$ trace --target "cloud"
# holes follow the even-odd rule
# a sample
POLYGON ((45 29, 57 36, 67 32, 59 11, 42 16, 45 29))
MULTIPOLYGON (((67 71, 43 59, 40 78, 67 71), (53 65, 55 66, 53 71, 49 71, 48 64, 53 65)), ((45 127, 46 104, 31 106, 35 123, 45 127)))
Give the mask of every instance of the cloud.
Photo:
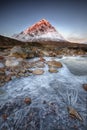
POLYGON ((87 42, 87 35, 85 33, 84 36, 80 34, 77 34, 73 33, 67 36, 67 40, 68 40, 72 42, 78 42, 82 43, 87 42))

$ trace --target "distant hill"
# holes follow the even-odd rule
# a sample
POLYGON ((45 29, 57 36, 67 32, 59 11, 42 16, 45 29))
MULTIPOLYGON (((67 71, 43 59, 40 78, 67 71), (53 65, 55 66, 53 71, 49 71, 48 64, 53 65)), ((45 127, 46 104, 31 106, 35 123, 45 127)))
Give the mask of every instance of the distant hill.
POLYGON ((81 44, 77 43, 74 43, 66 41, 44 41, 32 42, 28 42, 18 41, 18 40, 3 36, 0 35, 0 48, 6 48, 16 46, 18 45, 23 46, 27 46, 25 45, 29 46, 33 46, 40 47, 41 46, 42 47, 46 47, 53 48, 51 47, 62 48, 66 48, 64 47, 73 48, 75 49, 80 48, 86 50, 87 50, 87 44, 83 44, 79 43, 81 44))

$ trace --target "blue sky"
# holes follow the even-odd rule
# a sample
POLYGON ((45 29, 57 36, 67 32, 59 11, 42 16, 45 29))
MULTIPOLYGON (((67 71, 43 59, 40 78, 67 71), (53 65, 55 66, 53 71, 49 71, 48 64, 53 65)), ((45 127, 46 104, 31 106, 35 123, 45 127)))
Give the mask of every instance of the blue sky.
POLYGON ((87 2, 86 0, 0 0, 0 35, 11 36, 16 33, 18 33, 22 31, 33 24, 40 20, 44 18, 48 20, 53 26, 55 26, 58 31, 66 38, 70 40, 76 41, 80 40, 81 41, 87 41, 87 2))

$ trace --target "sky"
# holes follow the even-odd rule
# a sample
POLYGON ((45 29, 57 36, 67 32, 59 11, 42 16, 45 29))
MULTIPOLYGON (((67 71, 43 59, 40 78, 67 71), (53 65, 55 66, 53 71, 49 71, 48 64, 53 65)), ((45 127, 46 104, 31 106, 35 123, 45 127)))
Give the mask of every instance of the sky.
POLYGON ((14 34, 15 34, 19 33, 35 23, 42 19, 46 19, 67 39, 71 41, 80 42, 86 42, 87 40, 87 0, 0 0, 0 35, 11 36, 14 34))

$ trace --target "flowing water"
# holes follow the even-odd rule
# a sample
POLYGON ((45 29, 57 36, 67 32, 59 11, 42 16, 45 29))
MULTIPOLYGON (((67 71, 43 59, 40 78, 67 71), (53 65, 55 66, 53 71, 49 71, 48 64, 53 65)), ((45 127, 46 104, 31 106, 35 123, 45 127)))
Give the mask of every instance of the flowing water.
MULTIPOLYGON (((49 73, 48 71, 48 67, 46 64, 44 70, 45 71, 43 75, 32 75, 25 78, 14 79, 1 88, 0 89, 0 130, 78 130, 86 130, 87 128, 87 104, 86 106, 87 100, 87 92, 83 89, 82 85, 86 83, 87 83, 87 58, 79 57, 65 57, 61 58, 54 58, 57 62, 58 61, 62 62, 63 66, 62 68, 58 69, 58 73, 49 73), (69 106, 71 106, 77 110, 80 114, 84 121, 80 121, 77 119, 70 118, 69 115, 67 108, 69 106), (28 105, 24 103, 24 99, 26 97, 30 97, 32 100, 32 104, 28 105), (5 121, 2 117, 3 113, 4 115, 5 113, 9 116, 8 117, 5 121)), ((52 58, 47 58, 45 57, 46 60, 51 60, 52 58)), ((36 58, 32 60, 37 60, 36 58)))

